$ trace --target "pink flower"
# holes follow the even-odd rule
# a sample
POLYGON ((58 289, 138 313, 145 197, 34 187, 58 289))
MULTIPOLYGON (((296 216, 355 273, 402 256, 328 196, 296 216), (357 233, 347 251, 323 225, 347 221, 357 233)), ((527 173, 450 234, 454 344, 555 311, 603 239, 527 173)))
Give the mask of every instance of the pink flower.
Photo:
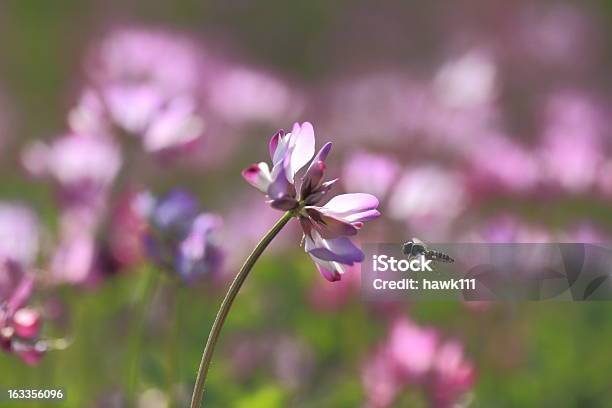
POLYGON ((466 208, 468 198, 466 192, 464 177, 457 172, 433 165, 429 165, 406 170, 394 188, 389 200, 389 210, 392 217, 405 222, 415 231, 423 235, 425 239, 435 236, 446 236, 449 226, 466 208))
POLYGON ((402 391, 410 385, 421 386, 435 407, 451 407, 473 386, 475 379, 475 367, 465 356, 461 345, 453 340, 442 341, 438 332, 431 328, 422 327, 405 318, 397 318, 392 324, 388 337, 378 346, 362 368, 362 380, 369 406, 379 408, 390 407, 402 391))
POLYGON ((0 258, 0 348, 7 352, 15 354, 27 364, 34 365, 42 358, 44 343, 38 340, 42 324, 40 312, 27 305, 34 288, 34 276, 25 269, 23 265, 13 260, 5 258, 0 258))
POLYGON ((37 142, 27 148, 22 155, 22 161, 25 167, 34 176, 49 176, 56 182, 60 189, 63 197, 71 201, 97 201, 96 197, 108 190, 117 176, 122 164, 120 151, 117 145, 108 137, 85 134, 69 134, 57 138, 49 145, 37 142))
POLYGON ((70 126, 74 131, 97 134, 113 134, 118 130, 140 138, 146 152, 164 152, 190 146, 200 138, 204 129, 204 121, 201 115, 201 88, 199 78, 203 70, 200 50, 185 38, 161 31, 141 29, 125 29, 112 32, 102 40, 89 56, 86 65, 90 84, 83 92, 76 106, 69 115, 70 126))
POLYGON ((122 164, 119 148, 110 137, 85 134, 69 134, 58 138, 48 145, 39 142, 29 147, 24 153, 22 159, 26 168, 35 176, 47 176, 55 182, 61 206, 58 243, 52 257, 50 271, 53 279, 61 282, 82 283, 91 281, 97 266, 99 252, 96 246, 96 235, 101 222, 106 214, 110 190, 118 174, 122 164))
POLYGON ((37 336, 40 331, 41 325, 41 318, 40 314, 37 310, 30 308, 21 308, 15 312, 12 318, 15 331, 15 335, 24 338, 33 338, 37 336))
POLYGON ((286 84, 272 74, 247 67, 239 66, 235 67, 225 67, 210 84, 209 101, 210 107, 214 113, 229 123, 243 124, 250 122, 271 122, 279 120, 284 117, 295 117, 302 109, 304 104, 299 95, 295 95, 286 84))
POLYGON ((434 91, 442 104, 449 108, 465 109, 488 104, 496 95, 496 84, 497 68, 494 60, 488 51, 480 49, 473 49, 443 65, 438 72, 434 80, 434 91))
POLYGON ((97 278, 95 269, 96 265, 97 253, 98 255, 94 236, 88 231, 81 233, 65 234, 60 240, 56 247, 51 260, 50 270, 54 280, 60 282, 67 282, 73 284, 78 284, 93 283, 94 278, 97 278))
POLYGON ((484 192, 507 192, 528 192, 535 188, 540 178, 540 166, 535 153, 506 137, 500 135, 492 134, 482 140, 480 144, 476 146, 468 152, 468 159, 470 163, 470 169, 469 176, 474 189, 478 192, 485 190, 484 192))
POLYGON ((363 252, 352 243, 348 236, 355 236, 365 221, 377 218, 381 214, 377 211, 378 199, 372 195, 363 193, 338 195, 322 206, 316 206, 328 192, 337 179, 324 182, 325 161, 331 149, 331 143, 325 144, 313 159, 315 148, 315 139, 313 126, 307 122, 300 124, 296 123, 289 134, 281 130, 272 137, 269 147, 272 164, 271 170, 266 162, 255 163, 242 172, 245 180, 266 194, 272 207, 280 210, 291 211, 299 218, 304 234, 305 250, 310 255, 322 275, 330 281, 338 281, 347 267, 363 260, 363 252), (296 178, 299 171, 301 176, 298 184, 296 178), (301 171, 309 162, 311 163, 305 171, 301 171))
POLYGON ((116 82, 132 82, 151 83, 163 90, 170 93, 188 92, 198 86, 202 68, 200 60, 202 56, 199 49, 187 38, 175 33, 157 29, 150 29, 142 27, 134 27, 113 30, 103 37, 91 51, 86 60, 87 74, 92 81, 98 83, 107 81, 116 82))
POLYGON ((362 381, 368 403, 367 407, 376 408, 385 408, 391 406, 401 391, 404 385, 401 378, 397 373, 397 369, 392 358, 388 354, 384 348, 379 348, 373 355, 364 365, 362 369, 362 381))
POLYGON ((422 381, 427 372, 432 368, 438 345, 438 333, 434 330, 430 328, 423 328, 408 320, 402 319, 398 319, 392 325, 387 344, 390 356, 395 362, 401 374, 412 381, 422 381))
POLYGON ((397 162, 387 155, 364 152, 357 152, 350 156, 344 165, 343 172, 343 183, 349 189, 355 189, 369 193, 381 198, 385 196, 398 175, 400 168, 397 162))
POLYGON ((430 398, 435 407, 452 407, 457 400, 465 393, 471 389, 475 381, 475 369, 472 363, 466 359, 461 345, 457 341, 450 340, 439 346, 433 368, 433 379, 430 385, 430 398))
MULTIPOLYGON (((21 204, 9 202, 0 202, 0 262, 9 260, 23 267, 29 267, 35 260, 38 254, 39 246, 39 225, 38 218, 30 208, 21 204)), ((0 276, 0 285, 2 279, 0 276)))
POLYGON ((592 187, 603 164, 603 135, 608 125, 604 120, 601 107, 585 95, 579 92, 562 92, 554 95, 548 103, 545 110, 542 146, 539 153, 544 167, 544 175, 550 180, 571 193, 580 193, 592 187))

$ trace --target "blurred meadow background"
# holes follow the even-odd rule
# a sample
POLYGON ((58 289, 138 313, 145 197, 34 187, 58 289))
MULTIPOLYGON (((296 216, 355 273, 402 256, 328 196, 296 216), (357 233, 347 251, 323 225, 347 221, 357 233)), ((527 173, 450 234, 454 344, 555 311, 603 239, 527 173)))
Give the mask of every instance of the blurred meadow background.
MULTIPOLYGON (((380 1, 226 1, 4 0, 0 5, 0 352, 1 388, 63 388, 68 396, 57 407, 187 407, 203 346, 222 296, 248 252, 281 215, 239 175, 242 169, 267 157, 268 140, 275 131, 306 120, 314 124, 318 147, 333 141, 327 177, 340 179, 335 192, 368 192, 380 198, 382 216, 362 228, 360 242, 402 242, 414 236, 429 242, 609 242, 612 225, 612 63, 612 3, 608 1, 463 0, 454 2, 380 1), (164 228, 163 216, 202 220, 195 236, 164 228)), ((506 304, 437 302, 368 304, 360 298, 358 265, 336 282, 325 281, 300 245, 300 233, 295 221, 275 241, 256 266, 238 298, 223 332, 208 380, 206 407, 609 407, 612 403, 612 307, 607 302, 506 304)), ((39 406, 2 400, 2 406, 39 406)))

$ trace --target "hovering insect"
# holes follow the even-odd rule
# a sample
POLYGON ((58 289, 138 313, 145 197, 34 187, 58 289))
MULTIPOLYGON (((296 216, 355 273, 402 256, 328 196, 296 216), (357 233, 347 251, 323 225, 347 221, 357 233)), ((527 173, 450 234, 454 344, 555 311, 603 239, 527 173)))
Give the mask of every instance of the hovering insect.
POLYGON ((454 259, 448 255, 440 251, 428 249, 425 243, 417 238, 412 238, 412 240, 407 242, 402 245, 402 252, 410 258, 413 258, 422 255, 427 259, 434 261, 448 263, 453 263, 454 259))

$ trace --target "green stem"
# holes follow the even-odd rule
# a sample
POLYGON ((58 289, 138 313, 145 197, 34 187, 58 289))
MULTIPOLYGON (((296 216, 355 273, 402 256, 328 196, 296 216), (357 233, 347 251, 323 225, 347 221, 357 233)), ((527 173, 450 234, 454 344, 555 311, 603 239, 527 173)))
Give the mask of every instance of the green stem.
POLYGON ((134 323, 134 330, 128 344, 128 356, 131 356, 128 369, 128 385, 129 395, 135 396, 140 375, 141 352, 143 347, 142 341, 146 324, 147 314, 150 308, 152 300, 157 290, 160 275, 158 271, 146 270, 148 271, 142 271, 143 275, 140 281, 140 285, 136 292, 134 299, 136 321, 134 323))
POLYGON ((198 372, 191 403, 191 408, 201 408, 204 391, 204 386, 214 350, 222 328, 234 301, 249 273, 260 256, 274 238, 295 214, 291 211, 285 213, 261 240, 247 259, 231 284, 222 302, 208 337, 202 357, 198 372))

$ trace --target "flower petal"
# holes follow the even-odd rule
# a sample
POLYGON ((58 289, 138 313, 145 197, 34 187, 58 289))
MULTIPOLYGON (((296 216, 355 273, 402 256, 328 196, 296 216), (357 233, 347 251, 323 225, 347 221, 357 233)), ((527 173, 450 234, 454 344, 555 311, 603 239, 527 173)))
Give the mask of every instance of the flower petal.
POLYGON ((292 137, 292 133, 286 133, 282 132, 278 132, 278 137, 270 142, 273 147, 275 147, 274 153, 272 159, 273 166, 276 167, 277 164, 290 160, 292 137))
POLYGON ((315 141, 314 130, 312 124, 308 122, 305 122, 300 125, 295 123, 291 135, 290 160, 287 173, 288 180, 293 183, 295 174, 311 160, 315 152, 315 141))
POLYGON ((302 182, 300 195, 301 199, 307 199, 310 194, 314 193, 317 188, 321 184, 326 166, 325 165, 325 159, 331 150, 332 144, 329 142, 323 146, 315 157, 302 178, 302 182))
POLYGON ((269 143, 269 151, 271 159, 274 160, 275 155, 279 142, 284 135, 285 135, 284 130, 281 129, 272 136, 269 143))
POLYGON ((337 270, 332 268, 332 269, 326 267, 318 264, 316 262, 316 266, 319 271, 323 277, 327 280, 331 282, 333 282, 341 280, 341 273, 337 270))
MULTIPOLYGON (((310 256, 319 271, 324 278, 331 282, 337 281, 341 279, 341 275, 346 271, 343 265, 336 262, 330 261, 326 261, 316 257, 310 254, 310 256)), ((310 236, 305 236, 305 250, 308 252, 313 249, 316 245, 315 241, 310 236)), ((315 235, 315 239, 320 240, 320 236, 315 235)))
POLYGON ((270 171, 268 165, 264 162, 259 162, 261 163, 254 164, 243 170, 242 173, 243 178, 249 183, 261 191, 267 193, 269 187, 272 181, 270 171))
POLYGON ((355 222, 364 221, 376 218, 381 215, 376 209, 380 203, 374 195, 364 193, 340 194, 333 198, 321 208, 321 211, 329 215, 332 215, 343 220, 351 223, 355 222))
POLYGON ((350 223, 331 215, 326 214, 320 211, 318 207, 305 207, 306 214, 310 217, 313 222, 313 225, 315 229, 323 238, 330 239, 336 238, 342 236, 351 236, 357 234, 358 229, 350 223))
POLYGON ((268 187, 267 194, 271 201, 270 202, 273 208, 284 210, 290 210, 294 208, 298 205, 296 198, 295 187, 287 179, 285 171, 284 163, 280 163, 272 170, 272 181, 268 187))
POLYGON ((33 339, 37 337, 40 331, 41 325, 41 318, 40 314, 37 310, 30 308, 22 308, 17 310, 13 316, 12 323, 16 335, 25 339, 33 339))
POLYGON ((352 265, 356 262, 362 262, 364 257, 363 252, 349 239, 345 237, 340 237, 338 238, 328 240, 322 239, 319 246, 308 251, 311 255, 320 259, 327 261, 333 261, 348 265, 352 265))

